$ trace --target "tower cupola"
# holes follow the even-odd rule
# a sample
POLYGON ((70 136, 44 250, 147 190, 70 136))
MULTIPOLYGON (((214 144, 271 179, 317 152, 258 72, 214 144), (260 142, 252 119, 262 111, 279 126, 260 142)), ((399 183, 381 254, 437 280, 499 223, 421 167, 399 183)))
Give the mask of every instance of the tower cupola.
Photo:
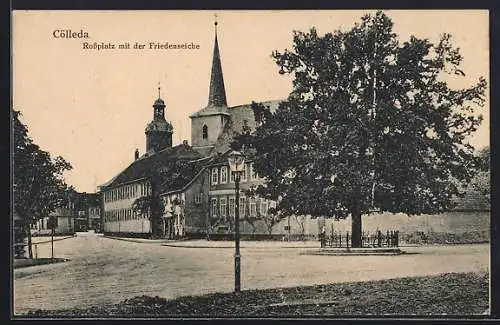
POLYGON ((173 127, 171 123, 165 119, 165 110, 166 106, 164 101, 161 97, 161 88, 159 85, 158 90, 158 98, 154 101, 153 106, 154 109, 153 114, 153 119, 147 126, 145 130, 146 138, 146 151, 151 154, 172 146, 172 141, 173 127))

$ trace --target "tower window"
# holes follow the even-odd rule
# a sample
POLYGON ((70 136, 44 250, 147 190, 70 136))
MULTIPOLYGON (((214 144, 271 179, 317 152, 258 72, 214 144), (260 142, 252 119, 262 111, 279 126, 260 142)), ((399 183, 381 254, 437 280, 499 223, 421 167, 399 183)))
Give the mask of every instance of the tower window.
POLYGON ((208 129, 207 125, 204 125, 202 129, 202 135, 203 139, 207 139, 208 137, 208 129))

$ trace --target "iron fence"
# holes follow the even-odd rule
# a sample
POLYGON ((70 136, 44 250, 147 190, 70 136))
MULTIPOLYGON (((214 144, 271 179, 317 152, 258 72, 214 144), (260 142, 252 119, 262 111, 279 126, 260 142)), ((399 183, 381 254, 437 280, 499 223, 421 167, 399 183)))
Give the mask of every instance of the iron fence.
MULTIPOLYGON (((362 233, 362 248, 379 247, 399 247, 399 231, 392 230, 388 230, 384 233, 379 230, 373 233, 365 232, 362 233)), ((340 232, 333 232, 329 234, 322 233, 320 236, 321 247, 346 248, 351 247, 352 236, 349 231, 344 234, 340 232)))

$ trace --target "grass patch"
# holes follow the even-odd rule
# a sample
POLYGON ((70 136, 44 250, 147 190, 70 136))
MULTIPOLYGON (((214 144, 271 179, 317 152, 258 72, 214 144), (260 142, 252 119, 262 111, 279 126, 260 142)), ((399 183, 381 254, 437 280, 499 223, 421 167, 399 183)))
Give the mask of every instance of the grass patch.
POLYGON ((463 315, 482 314, 488 307, 489 296, 488 273, 448 273, 436 276, 410 277, 378 281, 359 282, 261 290, 244 290, 238 294, 230 293, 218 293, 199 296, 187 296, 169 300, 158 297, 140 296, 125 300, 117 304, 99 306, 83 309, 75 309, 54 311, 40 310, 31 312, 22 316, 35 317, 179 317, 185 316, 196 317, 241 317, 310 316, 366 315, 463 315))

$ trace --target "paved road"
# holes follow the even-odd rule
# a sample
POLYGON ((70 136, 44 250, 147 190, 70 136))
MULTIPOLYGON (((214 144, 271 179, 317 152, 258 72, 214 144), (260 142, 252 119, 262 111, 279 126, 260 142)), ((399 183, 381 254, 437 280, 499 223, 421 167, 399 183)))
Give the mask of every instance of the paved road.
MULTIPOLYGON (((146 244, 110 239, 95 235, 86 235, 54 242, 56 257, 70 258, 71 262, 14 269, 14 313, 23 313, 31 309, 56 309, 118 302, 124 299, 144 294, 169 298, 185 295, 233 291, 233 251, 229 249, 168 247, 157 244, 146 244)), ((486 271, 489 266, 489 245, 465 245, 461 246, 441 246, 414 248, 405 248, 407 252, 417 251, 421 253, 396 256, 325 256, 299 255, 306 249, 280 248, 242 248, 242 289, 282 287, 352 281, 359 281, 450 272, 486 271)), ((39 244, 39 256, 50 254, 50 244, 39 244)))

